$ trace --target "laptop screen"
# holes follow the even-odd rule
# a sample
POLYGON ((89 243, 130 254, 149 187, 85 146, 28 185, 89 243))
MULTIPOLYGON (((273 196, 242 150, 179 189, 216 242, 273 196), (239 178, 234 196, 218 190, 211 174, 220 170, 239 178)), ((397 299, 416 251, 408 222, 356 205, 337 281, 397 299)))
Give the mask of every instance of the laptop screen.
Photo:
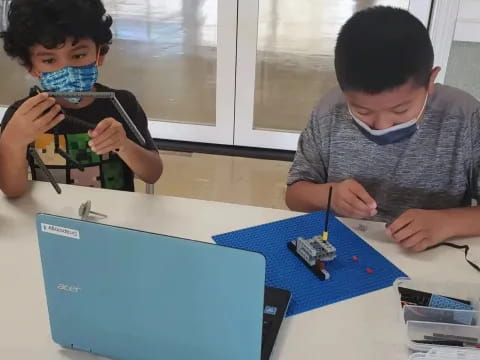
POLYGON ((37 216, 37 227, 52 337, 60 345, 120 359, 193 359, 229 360, 260 359, 265 276, 265 259, 260 254, 199 242, 84 221, 42 214, 37 216))

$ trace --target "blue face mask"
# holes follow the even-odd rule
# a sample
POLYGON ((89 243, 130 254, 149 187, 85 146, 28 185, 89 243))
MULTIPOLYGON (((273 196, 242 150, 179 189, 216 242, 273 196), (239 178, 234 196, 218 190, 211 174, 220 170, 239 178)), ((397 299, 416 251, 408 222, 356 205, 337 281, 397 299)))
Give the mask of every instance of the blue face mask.
MULTIPOLYGON (((78 67, 72 67, 68 66, 58 71, 42 73, 40 80, 42 86, 46 91, 53 92, 86 92, 91 91, 98 78, 98 70, 96 62, 89 65, 78 67)), ((82 98, 67 98, 66 100, 74 104, 79 104, 82 98)))
POLYGON ((348 107, 355 124, 361 131, 369 140, 373 141, 379 145, 385 145, 395 143, 410 138, 416 131, 418 127, 417 123, 419 119, 422 115, 425 109, 428 98, 428 93, 427 95, 424 104, 418 116, 411 120, 401 124, 396 125, 386 129, 378 130, 370 128, 369 126, 352 114, 350 107, 348 107))

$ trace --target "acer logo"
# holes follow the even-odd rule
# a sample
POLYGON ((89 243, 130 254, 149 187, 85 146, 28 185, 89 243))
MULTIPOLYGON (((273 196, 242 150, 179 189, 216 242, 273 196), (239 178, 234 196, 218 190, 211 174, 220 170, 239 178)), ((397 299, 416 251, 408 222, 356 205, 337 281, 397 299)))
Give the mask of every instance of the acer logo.
POLYGON ((63 291, 73 293, 77 293, 81 291, 81 288, 77 286, 69 285, 67 285, 62 283, 57 286, 57 289, 63 291))

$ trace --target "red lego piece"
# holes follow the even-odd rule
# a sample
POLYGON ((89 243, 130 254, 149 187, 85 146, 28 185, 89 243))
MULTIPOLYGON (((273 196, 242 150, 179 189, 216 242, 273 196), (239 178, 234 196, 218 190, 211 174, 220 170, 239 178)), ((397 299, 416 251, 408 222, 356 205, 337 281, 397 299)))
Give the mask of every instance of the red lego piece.
POLYGON ((357 262, 358 261, 358 257, 357 256, 353 256, 352 259, 353 261, 357 262))
POLYGON ((367 268, 366 271, 368 274, 372 274, 373 272, 374 271, 370 268, 367 268))

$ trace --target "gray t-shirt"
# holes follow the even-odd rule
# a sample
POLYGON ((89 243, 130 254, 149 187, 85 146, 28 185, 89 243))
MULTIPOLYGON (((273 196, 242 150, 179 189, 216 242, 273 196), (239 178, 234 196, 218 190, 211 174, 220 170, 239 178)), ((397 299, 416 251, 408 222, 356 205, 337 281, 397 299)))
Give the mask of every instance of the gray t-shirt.
POLYGON ((437 84, 433 95, 428 101, 424 115, 415 134, 410 138, 394 144, 380 145, 366 138, 354 123, 349 113, 344 96, 339 89, 333 91, 323 99, 313 112, 309 123, 299 139, 298 149, 288 177, 288 185, 304 180, 316 183, 339 182, 351 178, 361 183, 378 204, 378 215, 371 220, 390 221, 409 209, 443 209, 470 206, 473 198, 479 200, 480 132, 480 103, 474 98, 461 90, 437 84))

